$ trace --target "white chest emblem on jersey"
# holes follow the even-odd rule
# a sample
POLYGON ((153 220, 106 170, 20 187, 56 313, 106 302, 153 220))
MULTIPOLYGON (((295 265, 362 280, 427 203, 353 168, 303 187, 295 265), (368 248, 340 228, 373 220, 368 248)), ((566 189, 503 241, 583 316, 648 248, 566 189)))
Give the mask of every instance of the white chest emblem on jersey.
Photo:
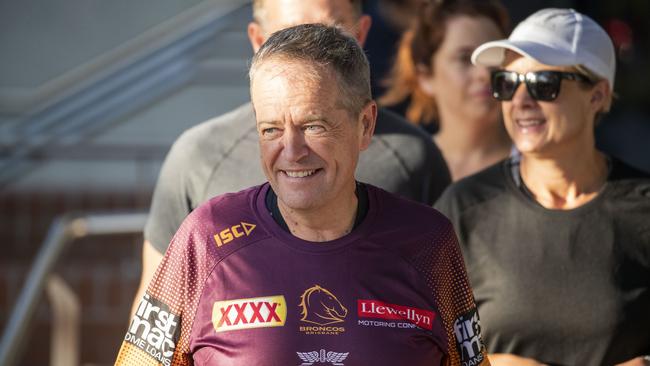
POLYGON ((298 366, 310 366, 316 363, 328 363, 332 365, 341 366, 345 364, 341 363, 349 356, 349 352, 342 353, 329 351, 327 353, 325 349, 321 349, 320 352, 316 351, 308 352, 296 352, 298 356, 303 362, 298 366))

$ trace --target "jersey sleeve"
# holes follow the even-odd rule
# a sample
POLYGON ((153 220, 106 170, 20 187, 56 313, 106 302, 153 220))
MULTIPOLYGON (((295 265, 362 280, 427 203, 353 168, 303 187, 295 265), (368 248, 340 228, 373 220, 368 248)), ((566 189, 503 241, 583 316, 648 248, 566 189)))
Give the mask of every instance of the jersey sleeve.
POLYGON ((424 275, 425 280, 436 302, 447 338, 447 354, 443 365, 490 365, 487 356, 487 352, 482 339, 479 316, 467 275, 466 270, 455 233, 449 221, 445 220, 425 247, 423 255, 418 256, 414 264, 424 275))
POLYGON ((161 169, 154 192, 148 219, 144 232, 144 236, 160 253, 165 253, 172 237, 185 218, 192 211, 192 203, 190 199, 189 174, 188 169, 192 169, 191 158, 191 147, 187 146, 185 135, 182 135, 174 144, 166 157, 161 169))
POLYGON ((191 331, 203 284, 210 268, 206 233, 200 233, 200 216, 193 213, 185 221, 172 240, 168 251, 167 251, 133 317, 121 346, 115 365, 156 365, 173 366, 189 365, 193 364, 189 349, 191 331))

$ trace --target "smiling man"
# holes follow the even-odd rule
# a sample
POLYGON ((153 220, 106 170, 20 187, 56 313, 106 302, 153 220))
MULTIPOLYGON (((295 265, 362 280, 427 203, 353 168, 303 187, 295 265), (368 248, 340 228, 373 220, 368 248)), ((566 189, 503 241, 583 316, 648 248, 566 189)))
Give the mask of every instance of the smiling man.
POLYGON ((292 27, 273 34, 254 57, 250 71, 251 91, 263 169, 269 183, 217 197, 194 210, 179 228, 131 323, 116 364, 315 365, 443 365, 488 364, 481 338, 478 316, 454 232, 447 219, 432 208, 400 197, 354 179, 359 154, 370 145, 378 110, 370 94, 369 69, 366 57, 357 42, 338 28, 312 24, 292 27))
MULTIPOLYGON (((172 237, 187 215, 198 206, 213 197, 228 192, 233 192, 265 182, 265 178, 257 158, 259 154, 254 112, 251 103, 247 103, 232 111, 200 124, 183 133, 174 144, 164 162, 153 196, 149 218, 145 229, 142 256, 142 273, 140 286, 135 297, 134 311, 170 243, 172 237)), ((377 112, 375 133, 366 153, 360 157, 356 173, 359 179, 410 199, 427 204, 433 204, 450 182, 450 176, 445 162, 440 152, 427 134, 395 114, 380 108, 377 112)), ((360 45, 364 43, 371 25, 371 17, 362 13, 362 0, 254 0, 253 5, 253 21, 248 24, 248 36, 253 50, 257 51, 268 37, 277 30, 304 23, 320 23, 339 26, 351 33, 360 45)))

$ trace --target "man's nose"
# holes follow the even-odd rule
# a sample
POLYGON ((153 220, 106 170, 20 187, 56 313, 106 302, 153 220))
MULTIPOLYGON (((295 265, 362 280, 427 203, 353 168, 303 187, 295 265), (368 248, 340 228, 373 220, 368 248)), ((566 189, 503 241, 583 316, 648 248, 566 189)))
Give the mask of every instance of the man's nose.
POLYGON ((286 129, 284 134, 282 138, 283 148, 282 154, 290 161, 298 161, 309 154, 309 148, 305 136, 302 130, 298 127, 293 126, 286 129))

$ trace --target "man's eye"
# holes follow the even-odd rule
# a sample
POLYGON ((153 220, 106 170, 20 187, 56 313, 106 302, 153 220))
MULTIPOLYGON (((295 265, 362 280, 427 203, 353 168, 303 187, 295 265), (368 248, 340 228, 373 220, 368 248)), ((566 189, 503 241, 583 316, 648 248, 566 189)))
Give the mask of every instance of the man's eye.
POLYGON ((304 127, 305 132, 316 133, 324 131, 324 127, 320 125, 308 125, 304 127))
POLYGON ((262 129, 262 135, 267 136, 269 136, 277 133, 278 131, 278 129, 273 127, 269 128, 266 128, 262 129))

